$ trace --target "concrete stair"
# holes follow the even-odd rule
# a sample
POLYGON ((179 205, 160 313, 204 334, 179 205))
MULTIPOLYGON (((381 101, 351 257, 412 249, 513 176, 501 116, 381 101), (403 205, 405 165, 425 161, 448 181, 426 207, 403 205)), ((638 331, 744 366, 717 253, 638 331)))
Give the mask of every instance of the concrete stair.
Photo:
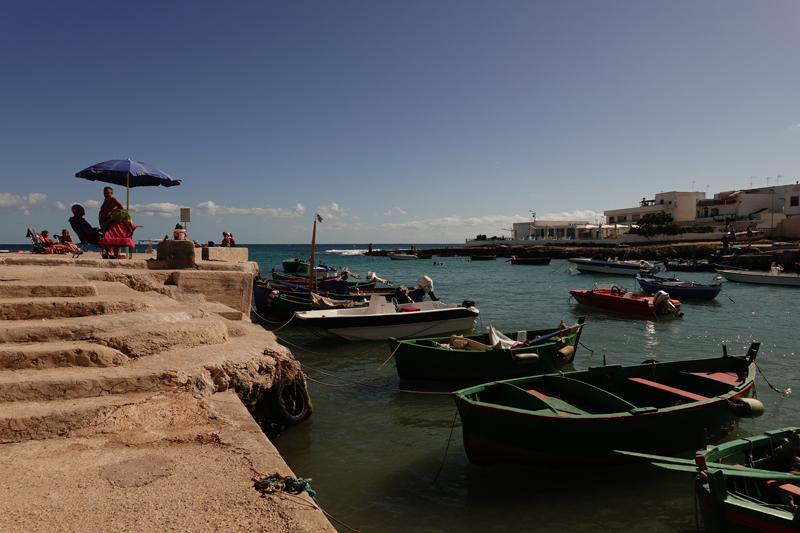
POLYGON ((140 402, 166 391, 185 389, 202 398, 226 389, 233 381, 248 394, 249 388, 262 392, 270 387, 278 364, 275 354, 265 354, 264 345, 275 345, 270 334, 245 320, 243 313, 220 303, 206 302, 201 292, 193 295, 190 303, 170 298, 171 291, 160 291, 155 282, 142 283, 136 276, 119 273, 104 278, 95 271, 87 279, 57 277, 58 283, 34 280, 0 279, 0 443, 57 437, 91 424, 101 416, 119 406, 140 402), (263 343, 253 342, 253 335, 264 339, 263 343))

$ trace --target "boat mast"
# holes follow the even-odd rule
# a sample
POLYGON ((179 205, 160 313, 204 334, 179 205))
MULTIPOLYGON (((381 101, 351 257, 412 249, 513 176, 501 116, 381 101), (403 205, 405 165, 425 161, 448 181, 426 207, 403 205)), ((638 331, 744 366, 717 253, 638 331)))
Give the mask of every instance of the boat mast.
POLYGON ((317 219, 315 215, 312 234, 312 238, 310 258, 310 266, 309 289, 309 299, 314 288, 315 272, 315 239, 317 219))

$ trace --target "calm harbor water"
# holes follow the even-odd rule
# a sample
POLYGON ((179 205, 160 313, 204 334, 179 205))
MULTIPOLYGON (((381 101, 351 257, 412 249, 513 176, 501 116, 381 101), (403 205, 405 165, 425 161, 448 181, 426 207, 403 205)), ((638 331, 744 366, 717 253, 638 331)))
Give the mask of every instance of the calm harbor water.
MULTIPOLYGON (((391 353, 384 342, 349 342, 328 339, 299 325, 290 324, 275 333, 305 366, 315 414, 273 441, 297 476, 310 477, 321 506, 342 523, 363 532, 620 531, 683 532, 697 531, 690 476, 638 464, 615 467, 559 470, 511 465, 478 466, 468 463, 461 440, 461 428, 451 395, 400 392, 398 388, 432 392, 451 390, 414 382, 400 382, 391 361, 382 366, 391 353), (332 376, 363 381, 370 386, 351 385, 332 376)), ((436 296, 449 303, 473 299, 481 312, 480 328, 491 324, 503 331, 555 326, 563 319, 569 325, 585 314, 588 322, 581 342, 595 354, 582 347, 576 352, 574 370, 607 363, 634 364, 653 356, 662 361, 716 356, 726 344, 731 354, 744 354, 752 341, 762 342, 757 362, 766 379, 778 389, 794 388, 800 374, 796 357, 798 334, 797 303, 800 289, 724 283, 723 292, 714 302, 684 302, 682 319, 641 320, 586 308, 569 299, 569 289, 590 288, 596 281, 609 281, 609 276, 571 273, 562 259, 546 267, 514 266, 504 260, 472 262, 454 258, 396 262, 357 254, 367 246, 325 245, 317 247, 317 260, 364 275, 371 271, 395 284, 412 285, 421 274, 433 278, 436 296)), ((740 437, 799 423, 800 403, 796 394, 778 395, 760 375, 757 380, 758 396, 768 411, 758 420, 744 420, 733 436, 740 437)), ((263 274, 288 257, 308 257, 309 246, 249 246, 251 259, 258 262, 263 274)), ((682 277, 708 283, 715 274, 699 273, 682 277)), ((635 290, 635 279, 613 277, 635 290)), ((267 321, 252 317, 271 330, 280 326, 267 321)), ((592 446, 592 434, 586 433, 585 445, 592 446)), ((374 246, 395 249, 402 245, 374 246)))

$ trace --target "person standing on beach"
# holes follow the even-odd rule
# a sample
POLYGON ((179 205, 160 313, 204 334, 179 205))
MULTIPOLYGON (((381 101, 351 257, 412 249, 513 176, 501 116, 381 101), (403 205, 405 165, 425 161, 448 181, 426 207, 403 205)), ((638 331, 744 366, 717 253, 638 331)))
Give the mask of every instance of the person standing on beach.
POLYGON ((747 235, 748 247, 752 246, 751 245, 751 241, 753 236, 753 234, 752 230, 749 226, 747 229, 747 235))
POLYGON ((107 224, 110 220, 112 213, 119 208, 121 210, 125 208, 122 205, 117 199, 113 197, 113 190, 110 186, 103 189, 104 201, 100 209, 99 215, 98 217, 100 229, 104 230, 107 224))

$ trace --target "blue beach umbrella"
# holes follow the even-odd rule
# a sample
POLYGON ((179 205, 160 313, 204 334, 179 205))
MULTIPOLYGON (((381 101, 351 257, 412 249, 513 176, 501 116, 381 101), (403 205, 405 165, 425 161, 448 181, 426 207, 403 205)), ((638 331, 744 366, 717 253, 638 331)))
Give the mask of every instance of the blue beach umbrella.
POLYGON ((176 180, 160 170, 148 164, 125 159, 127 160, 111 160, 93 165, 75 174, 76 178, 80 178, 123 186, 127 188, 126 203, 126 208, 129 208, 129 191, 131 187, 154 186, 161 186, 170 187, 180 185, 181 180, 176 180))

